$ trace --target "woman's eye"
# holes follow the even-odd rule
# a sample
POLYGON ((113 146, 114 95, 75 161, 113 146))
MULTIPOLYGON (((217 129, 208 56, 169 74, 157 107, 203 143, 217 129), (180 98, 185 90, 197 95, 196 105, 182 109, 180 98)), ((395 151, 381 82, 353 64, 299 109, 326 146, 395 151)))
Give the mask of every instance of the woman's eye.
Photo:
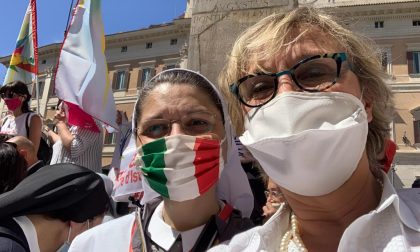
POLYGON ((295 76, 297 80, 302 86, 307 87, 315 87, 320 85, 324 85, 325 83, 329 83, 329 84, 333 82, 337 76, 337 65, 335 61, 331 59, 317 59, 303 64, 297 68, 295 72, 295 76))
POLYGON ((193 133, 205 133, 212 129, 210 129, 210 124, 208 121, 201 119, 191 119, 187 122, 186 127, 193 133))
POLYGON ((165 136, 168 132, 169 129, 167 125, 163 124, 155 124, 157 125, 152 125, 147 127, 143 132, 142 134, 146 136, 155 138, 165 136))
POLYGON ((274 86, 272 83, 263 82, 259 82, 254 85, 252 89, 252 95, 254 99, 264 99, 268 96, 271 96, 273 92, 274 86))
POLYGON ((274 91, 275 87, 274 80, 276 79, 271 76, 265 75, 262 75, 258 76, 252 77, 245 81, 240 87, 240 94, 243 99, 247 101, 258 100, 263 100, 268 98, 271 97, 274 91))

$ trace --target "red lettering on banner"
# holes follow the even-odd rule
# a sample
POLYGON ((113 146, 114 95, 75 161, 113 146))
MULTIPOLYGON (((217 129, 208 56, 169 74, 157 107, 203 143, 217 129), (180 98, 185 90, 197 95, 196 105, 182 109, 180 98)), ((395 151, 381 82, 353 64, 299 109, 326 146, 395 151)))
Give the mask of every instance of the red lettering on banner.
POLYGON ((133 155, 133 157, 130 163, 129 164, 128 168, 130 169, 131 168, 135 168, 136 166, 136 161, 135 163, 136 157, 136 155, 133 155))
POLYGON ((141 181, 141 171, 134 170, 131 170, 127 171, 123 171, 118 173, 115 188, 116 188, 133 183, 136 183, 141 181))

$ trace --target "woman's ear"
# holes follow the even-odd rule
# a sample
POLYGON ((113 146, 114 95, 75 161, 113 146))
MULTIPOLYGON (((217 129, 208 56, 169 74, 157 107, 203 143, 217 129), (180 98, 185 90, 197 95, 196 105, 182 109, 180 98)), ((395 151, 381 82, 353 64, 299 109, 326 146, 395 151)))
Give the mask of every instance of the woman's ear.
POLYGON ((372 121, 373 117, 373 103, 369 101, 364 101, 365 108, 366 114, 367 112, 367 118, 369 124, 372 121))
POLYGON ((22 149, 18 149, 18 151, 21 157, 25 159, 26 160, 27 160, 28 152, 26 149, 20 148, 22 149))

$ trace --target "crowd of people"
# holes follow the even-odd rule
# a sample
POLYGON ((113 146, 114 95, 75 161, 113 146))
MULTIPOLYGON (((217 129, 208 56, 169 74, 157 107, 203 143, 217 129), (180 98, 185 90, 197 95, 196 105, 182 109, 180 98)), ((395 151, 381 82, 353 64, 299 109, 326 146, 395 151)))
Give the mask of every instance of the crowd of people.
POLYGON ((68 124, 64 102, 54 116, 55 130, 43 126, 41 117, 29 110, 30 95, 25 83, 15 82, 4 85, 0 90, 0 94, 10 112, 1 122, 0 163, 0 251, 271 251, 414 251, 420 249, 420 188, 395 190, 386 175, 396 149, 390 140, 390 125, 394 111, 393 96, 385 81, 385 77, 375 45, 364 37, 343 27, 334 17, 309 7, 300 7, 288 13, 268 16, 244 31, 236 40, 217 84, 213 83, 200 73, 185 69, 171 69, 160 72, 139 90, 130 132, 135 142, 137 153, 135 157, 136 169, 141 171, 141 197, 133 197, 129 213, 120 217, 114 211, 112 195, 113 182, 101 173, 102 130, 95 132, 68 124), (42 154, 43 133, 52 144, 52 157, 46 160, 42 154))

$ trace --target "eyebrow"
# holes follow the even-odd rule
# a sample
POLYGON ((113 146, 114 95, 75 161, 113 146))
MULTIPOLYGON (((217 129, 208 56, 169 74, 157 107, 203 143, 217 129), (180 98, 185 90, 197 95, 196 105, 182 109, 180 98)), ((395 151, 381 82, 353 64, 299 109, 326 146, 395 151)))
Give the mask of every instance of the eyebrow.
POLYGON ((299 57, 296 57, 295 62, 292 66, 297 64, 299 62, 307 58, 317 55, 323 55, 329 52, 314 51, 310 51, 312 52, 306 52, 302 54, 299 55, 299 57))
MULTIPOLYGON (((213 113, 207 109, 208 110, 200 109, 188 109, 190 110, 182 111, 182 115, 186 115, 188 114, 201 112, 199 113, 205 113, 215 115, 215 113, 213 113)), ((149 117, 145 117, 144 120, 145 121, 156 119, 163 119, 164 117, 164 112, 160 112, 156 114, 149 117)))

